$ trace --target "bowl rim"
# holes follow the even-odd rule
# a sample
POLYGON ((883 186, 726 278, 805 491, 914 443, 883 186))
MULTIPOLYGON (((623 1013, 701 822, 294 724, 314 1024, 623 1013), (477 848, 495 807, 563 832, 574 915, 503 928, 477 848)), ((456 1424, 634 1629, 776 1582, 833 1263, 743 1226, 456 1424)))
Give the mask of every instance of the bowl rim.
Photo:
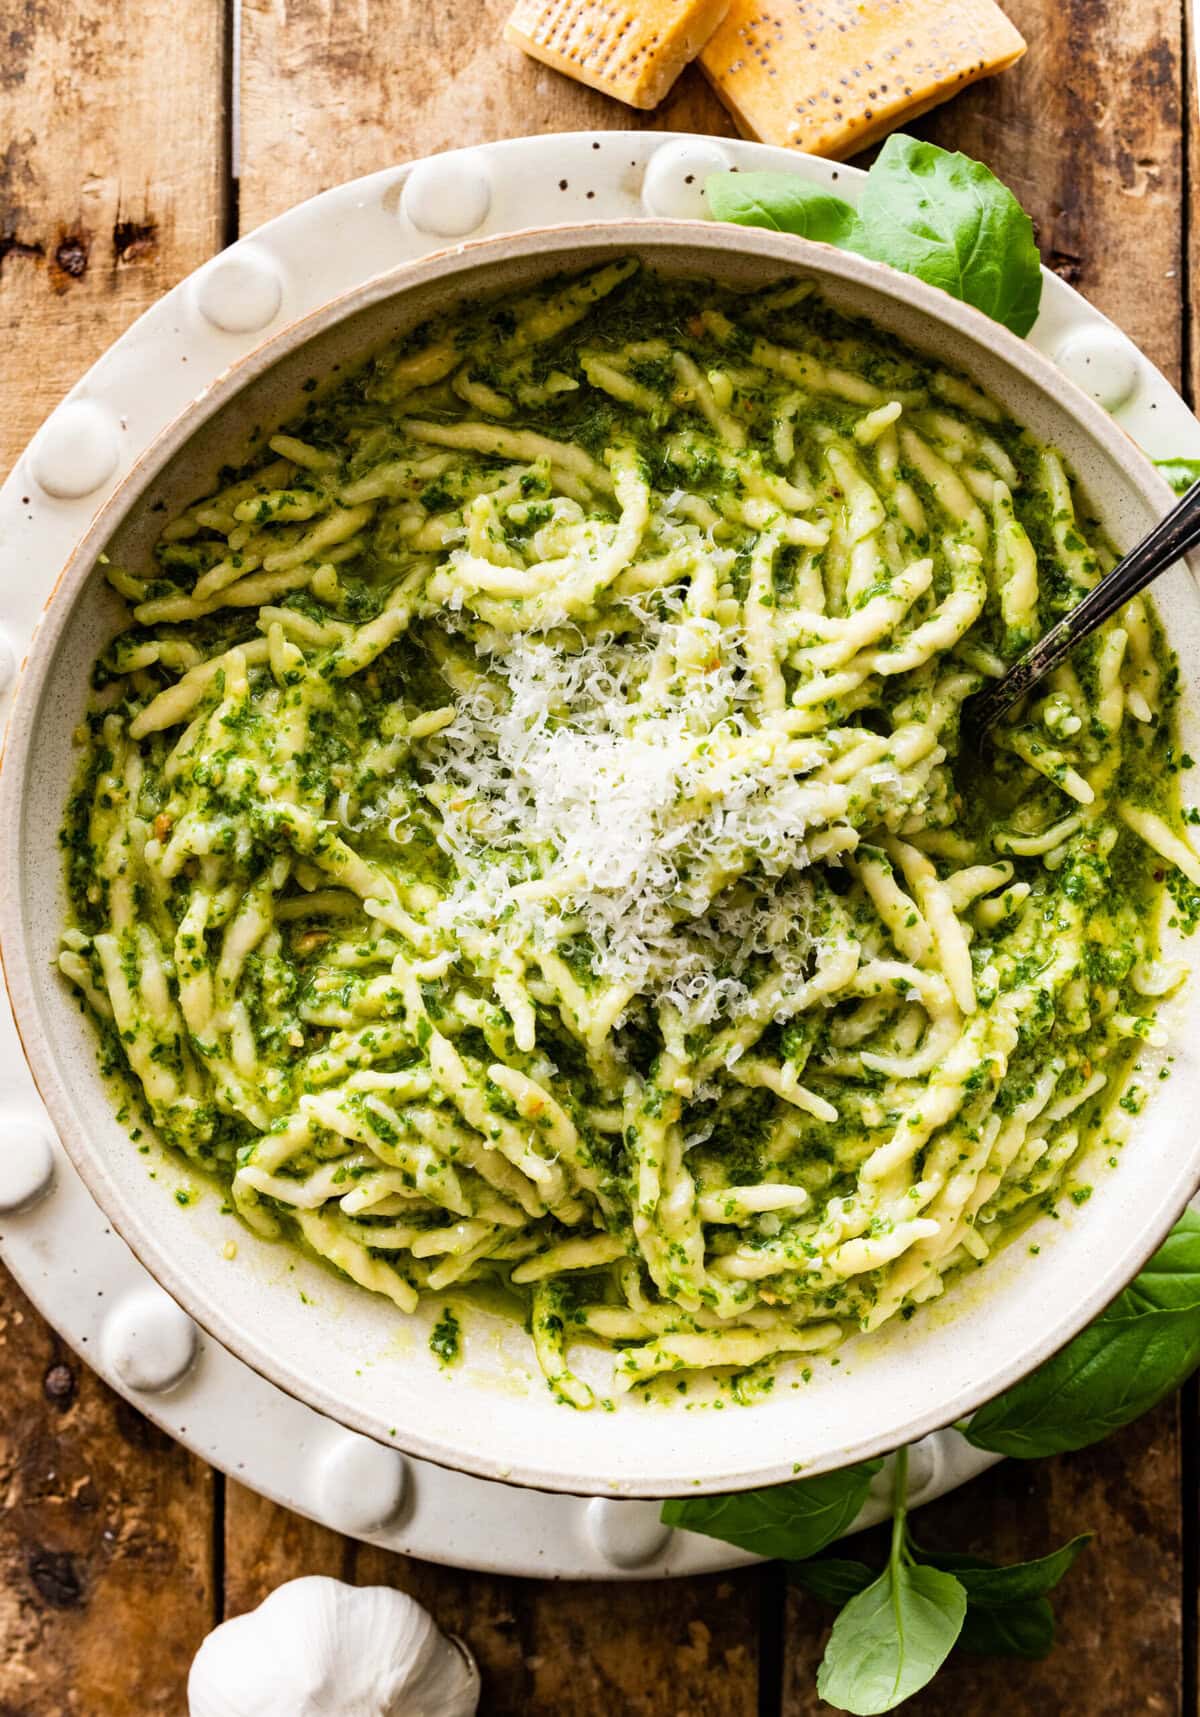
MULTIPOLYGON (((589 252, 644 247, 651 252, 694 249, 698 264, 705 253, 741 253, 807 270, 816 276, 869 287, 972 340, 1058 402, 1087 437, 1124 469, 1144 500, 1167 507, 1173 493, 1145 454, 1099 405, 1040 351, 973 307, 888 265, 790 234, 709 221, 626 218, 527 228, 453 244, 379 272, 278 328, 225 366, 145 447, 95 514, 55 578, 20 666, 0 755, 0 874, 18 877, 22 831, 21 798, 37 708, 72 606, 116 528, 175 454, 220 410, 279 361, 355 314, 441 279, 468 287, 476 269, 517 257, 560 259, 564 269, 586 261, 589 252)), ((384 1432, 366 1413, 332 1395, 322 1380, 303 1375, 275 1356, 253 1326, 228 1316, 219 1298, 178 1268, 141 1209, 121 1199, 79 1121, 54 1051, 36 1024, 37 1001, 18 888, 0 889, 0 962, 22 1051, 63 1146, 97 1204, 148 1272, 205 1332, 271 1383, 338 1423, 431 1463, 524 1488, 585 1494, 542 1464, 476 1457, 427 1439, 418 1424, 384 1432)), ((1036 1368, 1072 1338, 1122 1289, 1161 1242, 1200 1183, 1200 1162, 1192 1185, 1162 1202, 1134 1248, 1090 1277, 1091 1287, 991 1375, 984 1389, 961 1389, 885 1432, 870 1431, 806 1465, 809 1474, 880 1455, 959 1419, 1036 1368)), ((770 1485, 794 1478, 793 1462, 781 1459, 728 1482, 698 1481, 681 1474, 645 1482, 621 1476, 619 1495, 656 1497, 770 1485)), ((1194 578, 1200 579, 1199 551, 1185 559, 1194 578)))

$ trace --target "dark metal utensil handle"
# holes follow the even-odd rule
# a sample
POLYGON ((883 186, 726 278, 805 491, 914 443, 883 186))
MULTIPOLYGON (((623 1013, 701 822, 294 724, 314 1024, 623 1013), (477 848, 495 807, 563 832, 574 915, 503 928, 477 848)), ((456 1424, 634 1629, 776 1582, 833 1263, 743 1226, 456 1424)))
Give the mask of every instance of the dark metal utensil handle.
POLYGON ((1200 544, 1200 480, 1189 488, 1175 506, 1081 601, 1015 662, 1000 680, 970 698, 964 707, 964 728, 978 744, 988 732, 1029 690, 1066 659, 1074 647, 1181 557, 1200 544))

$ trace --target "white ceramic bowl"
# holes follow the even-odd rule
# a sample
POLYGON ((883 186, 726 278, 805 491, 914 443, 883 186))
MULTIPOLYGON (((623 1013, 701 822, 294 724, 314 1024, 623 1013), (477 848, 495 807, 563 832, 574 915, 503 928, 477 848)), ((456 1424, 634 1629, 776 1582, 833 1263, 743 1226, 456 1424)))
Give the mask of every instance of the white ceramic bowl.
MULTIPOLYGON (((163 521, 248 451, 251 427, 280 421, 303 402, 302 383, 381 344, 459 299, 512 290, 552 273, 634 251, 663 271, 752 285, 798 271, 816 278, 829 300, 967 371, 1035 433, 1064 451, 1112 540, 1128 547, 1170 503, 1169 490, 1109 418, 1044 358, 987 319, 933 289, 860 258, 775 233, 701 223, 627 222, 523 233, 469 244, 382 275, 279 333, 221 375, 155 443, 100 512, 58 580, 23 669, 0 773, 1 940, 14 1013, 35 1079, 70 1155, 114 1225, 157 1279, 219 1341, 274 1382, 343 1424, 422 1457, 480 1475, 555 1490, 653 1496, 724 1490, 774 1482, 886 1451, 959 1417, 1040 1362, 1093 1317, 1139 1268, 1200 1182, 1199 990, 1192 984, 1166 1013, 1174 1059, 1169 1082, 1149 1081, 1152 1094, 1117 1172, 1099 1172, 1090 1202, 1031 1231, 1040 1255, 1015 1245, 914 1319, 842 1348, 839 1363, 748 1408, 622 1401, 617 1412, 580 1414, 556 1404, 539 1378, 523 1331, 479 1313, 469 1328, 465 1364, 443 1373, 428 1351, 429 1309, 411 1319, 288 1248, 266 1244, 239 1228, 211 1191, 184 1212, 173 1194, 197 1178, 165 1154, 140 1155, 115 1119, 90 1027, 52 966, 65 899, 56 837, 76 759, 70 738, 83 710, 90 665, 120 620, 119 606, 93 566, 103 549, 137 570, 163 521)), ((1178 567, 1159 585, 1156 598, 1183 673, 1182 741, 1200 754, 1194 694, 1200 683, 1200 599, 1189 573, 1178 567)), ((595 1355, 595 1376, 604 1377, 608 1357, 595 1355)))

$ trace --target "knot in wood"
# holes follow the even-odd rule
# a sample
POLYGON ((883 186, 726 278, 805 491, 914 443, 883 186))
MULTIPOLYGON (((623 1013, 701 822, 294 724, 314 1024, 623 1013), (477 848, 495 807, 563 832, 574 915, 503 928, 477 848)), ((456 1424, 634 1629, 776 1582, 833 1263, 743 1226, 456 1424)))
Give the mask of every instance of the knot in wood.
POLYGON ((68 1407, 74 1399, 77 1385, 75 1375, 69 1365, 60 1362, 50 1367, 46 1373, 43 1382, 43 1391, 46 1399, 61 1409, 68 1407))

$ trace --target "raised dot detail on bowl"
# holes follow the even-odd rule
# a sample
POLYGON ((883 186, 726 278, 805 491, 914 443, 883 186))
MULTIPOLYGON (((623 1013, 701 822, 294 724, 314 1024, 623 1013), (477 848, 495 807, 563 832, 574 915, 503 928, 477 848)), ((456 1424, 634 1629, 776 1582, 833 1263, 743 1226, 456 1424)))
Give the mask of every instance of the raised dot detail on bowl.
MULTIPOLYGON (((942 1431, 930 1434, 909 1446, 909 1459, 907 1493, 909 1505, 915 1506, 928 1499, 940 1488, 947 1459, 947 1442, 956 1439, 953 1432, 942 1431)), ((881 1470, 872 1477, 868 1494, 877 1503, 885 1504, 890 1513, 894 1495, 895 1456, 889 1456, 881 1470)))
POLYGON ((910 1449, 908 1480, 908 1500, 911 1506, 918 1506, 940 1489, 945 1464, 947 1432, 937 1432, 923 1438, 910 1449))
POLYGON ((274 258, 260 246, 247 243, 237 245, 216 258, 197 279, 196 302, 202 314, 212 325, 225 332, 242 333, 261 331, 276 317, 282 303, 283 284, 274 258))
POLYGON ((189 1317, 160 1287, 149 1285, 126 1296, 110 1313, 102 1331, 101 1348, 105 1363, 128 1388, 143 1393, 159 1393, 178 1385, 195 1361, 199 1347, 197 1328, 189 1317))
POLYGON ((871 1477, 868 1489, 869 1498, 878 1503, 886 1503, 890 1506, 893 1494, 893 1462, 891 1456, 885 1460, 883 1467, 871 1477))
POLYGON ((55 1168, 54 1152, 50 1137, 44 1125, 33 1116, 14 1116, 0 1118, 0 1213, 14 1213, 29 1207, 48 1192, 53 1183, 55 1168))
POLYGON ((395 1518, 404 1500, 408 1482, 408 1463, 401 1453, 354 1433, 345 1433, 324 1453, 317 1470, 317 1504, 324 1519, 336 1528, 351 1534, 380 1529, 395 1518))
POLYGON ((642 189, 642 203, 647 214, 670 219, 704 219, 708 213, 704 193, 704 182, 709 174, 730 170, 731 162, 727 152, 718 144, 697 139, 682 139, 659 146, 645 170, 642 189))
POLYGON ((115 472, 119 458, 119 443, 116 423, 105 408, 90 399, 65 402, 53 415, 35 442, 31 456, 31 467, 34 478, 44 492, 57 499, 78 499, 93 493, 115 472))
POLYGON ((624 1568, 640 1567, 651 1561, 663 1548, 671 1536, 673 1530, 661 1521, 661 1505, 657 1502, 631 1501, 596 1497, 587 1504, 586 1523, 588 1535, 600 1555, 613 1566, 624 1568))
POLYGON ((1117 329, 1100 326, 1080 328, 1068 334, 1053 352, 1054 361, 1063 372, 1106 410, 1113 411, 1130 399, 1139 384, 1141 366, 1139 355, 1133 346, 1117 329))
POLYGON ((492 199, 491 179, 486 164, 478 154, 455 152, 432 157, 416 165, 406 179, 401 196, 401 208, 408 220, 421 232, 438 237, 460 237, 477 229, 488 216, 492 199))

